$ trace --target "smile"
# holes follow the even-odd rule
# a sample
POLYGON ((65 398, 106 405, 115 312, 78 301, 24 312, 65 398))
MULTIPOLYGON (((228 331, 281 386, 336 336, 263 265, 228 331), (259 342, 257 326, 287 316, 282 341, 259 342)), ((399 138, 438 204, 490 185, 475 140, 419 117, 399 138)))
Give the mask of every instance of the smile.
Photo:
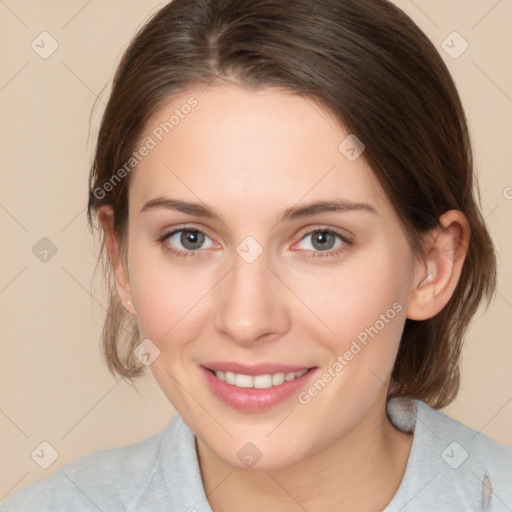
POLYGON ((296 372, 266 374, 253 376, 226 371, 218 371, 212 370, 216 377, 220 380, 234 386, 241 388, 253 388, 262 389, 269 388, 283 384, 285 381, 288 382, 300 377, 306 373, 307 369, 296 372))
POLYGON ((298 394, 317 374, 318 367, 308 368, 297 366, 293 367, 280 364, 263 364, 251 366, 247 366, 234 363, 213 363, 199 367, 205 379, 206 386, 215 397, 229 407, 246 412, 262 412, 287 401, 298 394))

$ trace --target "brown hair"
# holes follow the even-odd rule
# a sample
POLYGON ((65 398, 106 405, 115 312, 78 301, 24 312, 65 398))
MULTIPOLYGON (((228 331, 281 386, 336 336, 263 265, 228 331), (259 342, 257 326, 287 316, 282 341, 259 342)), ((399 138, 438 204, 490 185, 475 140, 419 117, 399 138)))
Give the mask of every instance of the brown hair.
MULTIPOLYGON (((432 43, 406 14, 386 0, 174 0, 156 13, 135 37, 124 54, 114 78, 111 94, 101 122, 91 174, 88 210, 89 222, 103 204, 113 208, 115 232, 123 244, 128 212, 127 195, 130 173, 112 187, 106 184, 129 159, 150 117, 175 95, 192 86, 225 80, 251 89, 274 87, 314 98, 329 109, 349 131, 365 142, 364 157, 394 206, 414 251, 422 255, 422 235, 439 226, 439 217, 449 209, 462 210, 471 226, 471 240, 458 285, 450 301, 438 315, 425 321, 406 321, 392 377, 394 395, 416 397, 439 409, 454 399, 459 387, 459 358, 465 330, 483 298, 491 299, 495 289, 496 263, 493 245, 479 210, 470 141, 464 111, 450 73, 432 43)), ((103 232, 102 251, 110 289, 109 305, 103 332, 104 353, 110 370, 128 378, 139 375, 143 367, 133 355, 133 348, 140 342, 135 319, 124 311, 114 285, 103 232)))

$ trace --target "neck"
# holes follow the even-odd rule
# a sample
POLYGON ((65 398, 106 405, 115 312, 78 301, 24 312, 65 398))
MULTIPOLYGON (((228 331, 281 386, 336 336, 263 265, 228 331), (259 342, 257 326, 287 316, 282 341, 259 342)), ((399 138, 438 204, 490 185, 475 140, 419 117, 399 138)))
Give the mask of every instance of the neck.
POLYGON ((301 510, 350 510, 356 512, 382 511, 396 493, 404 474, 412 442, 412 436, 398 431, 385 415, 385 406, 376 411, 370 411, 348 432, 327 448, 289 466, 273 471, 242 470, 228 465, 198 439, 196 440, 203 483, 212 511, 219 512, 275 510, 289 512, 301 510))

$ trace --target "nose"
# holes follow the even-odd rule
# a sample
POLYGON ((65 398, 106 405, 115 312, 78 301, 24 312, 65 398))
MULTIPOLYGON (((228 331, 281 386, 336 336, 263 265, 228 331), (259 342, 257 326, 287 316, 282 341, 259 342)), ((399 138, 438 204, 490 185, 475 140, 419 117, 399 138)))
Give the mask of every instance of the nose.
POLYGON ((217 288, 217 295, 215 299, 214 325, 215 329, 235 342, 242 345, 248 345, 273 341, 283 335, 290 327, 290 314, 287 305, 286 289, 276 276, 275 270, 267 268, 268 262, 264 253, 250 264, 235 254, 233 268, 217 288))

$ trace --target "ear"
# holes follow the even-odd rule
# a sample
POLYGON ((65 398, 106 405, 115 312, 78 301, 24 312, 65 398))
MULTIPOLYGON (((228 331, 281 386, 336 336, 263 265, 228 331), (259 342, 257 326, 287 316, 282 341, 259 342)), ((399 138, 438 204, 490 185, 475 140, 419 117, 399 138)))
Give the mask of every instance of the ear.
POLYGON ((415 287, 410 295, 407 310, 407 318, 414 320, 423 320, 431 318, 441 311, 450 299, 457 285, 468 250, 470 235, 470 226, 466 217, 462 212, 455 210, 449 210, 440 217, 441 228, 436 229, 428 233, 425 238, 425 252, 423 260, 418 260, 414 274, 415 287))
POLYGON ((107 205, 100 207, 98 214, 98 219, 101 224, 105 234, 105 242, 110 260, 114 273, 115 286, 125 309, 130 313, 135 315, 135 311, 133 305, 129 276, 126 262, 122 254, 120 241, 114 230, 114 216, 112 208, 107 205))

